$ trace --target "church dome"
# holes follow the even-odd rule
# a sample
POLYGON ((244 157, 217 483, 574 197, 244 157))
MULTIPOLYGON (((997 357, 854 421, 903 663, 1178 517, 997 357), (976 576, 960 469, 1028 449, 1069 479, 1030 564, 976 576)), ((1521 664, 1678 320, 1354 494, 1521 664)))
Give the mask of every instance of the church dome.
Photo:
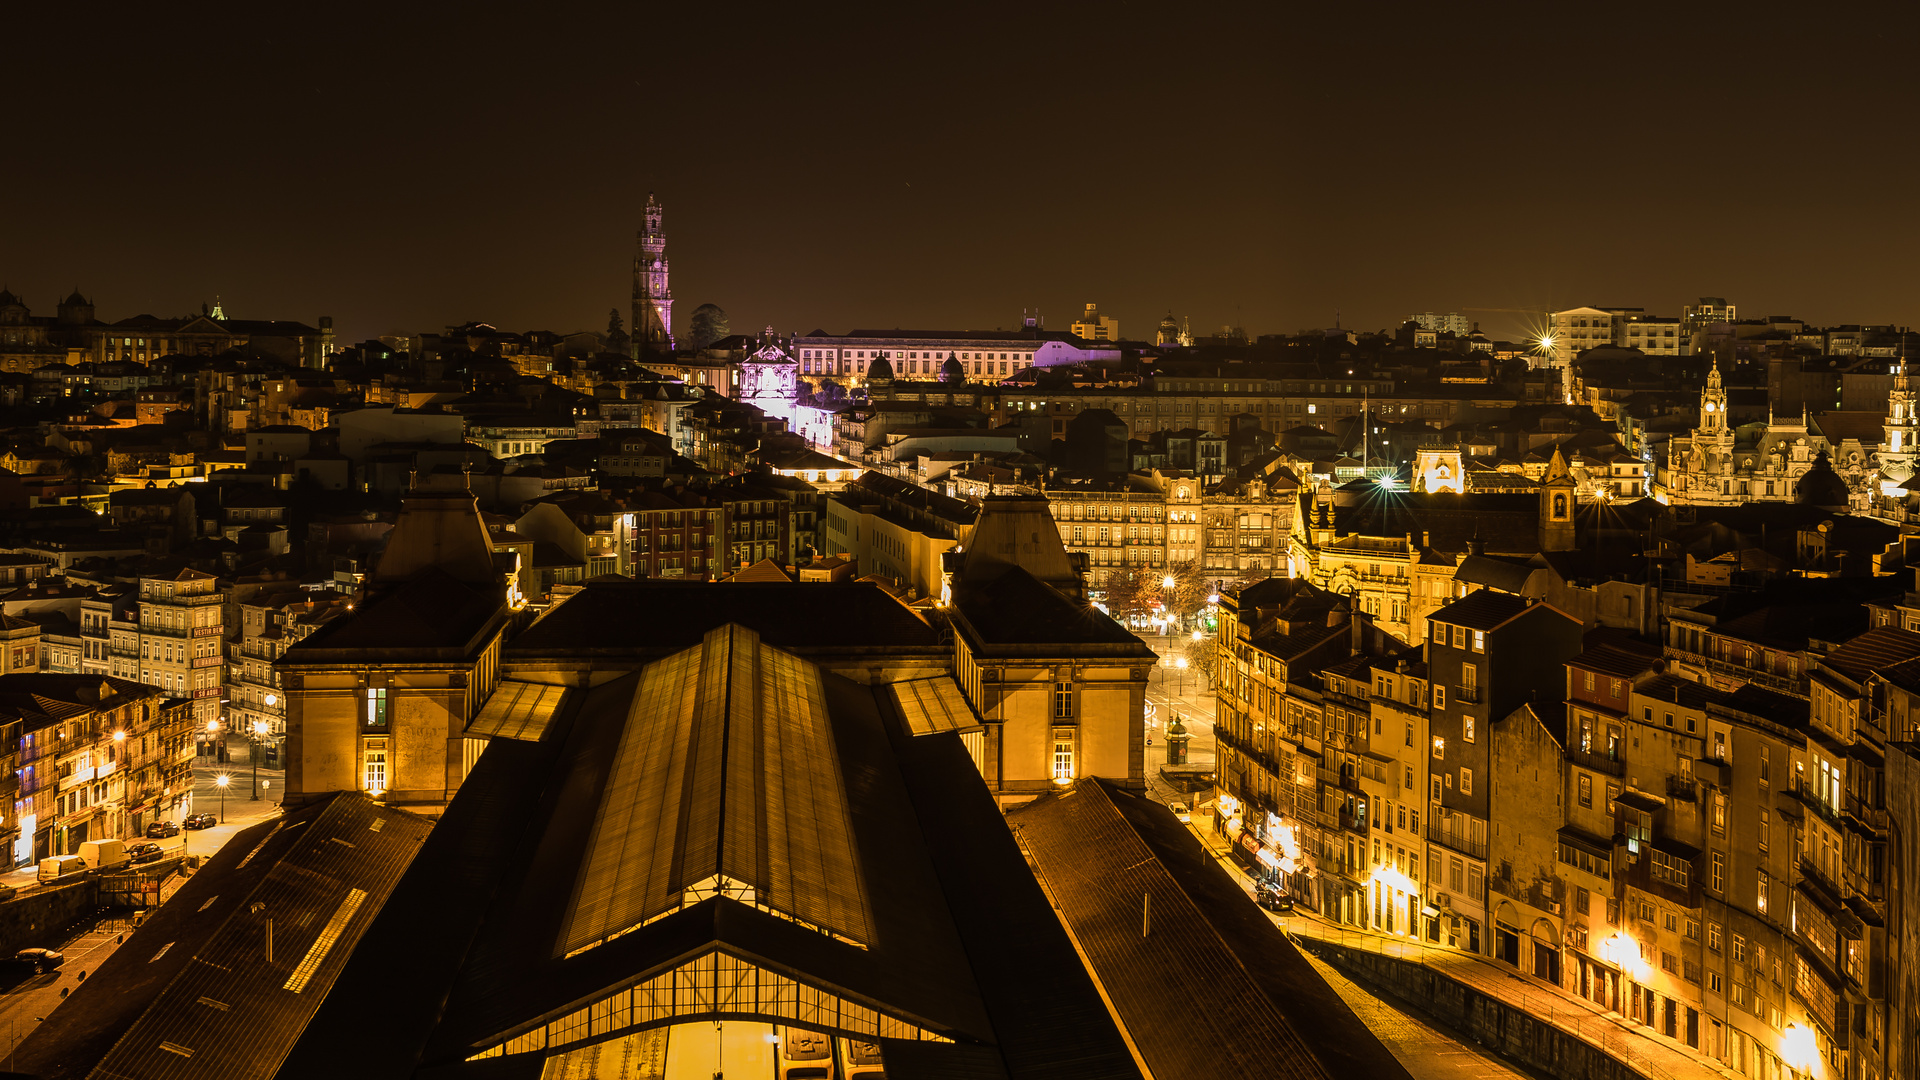
POLYGON ((68 306, 88 306, 88 301, 80 293, 77 288, 62 302, 68 306))
POLYGON ((1809 471, 1802 476, 1796 486, 1796 502, 1828 509, 1842 509, 1848 508, 1851 492, 1847 484, 1832 468, 1827 452, 1823 449, 1819 453, 1809 471))

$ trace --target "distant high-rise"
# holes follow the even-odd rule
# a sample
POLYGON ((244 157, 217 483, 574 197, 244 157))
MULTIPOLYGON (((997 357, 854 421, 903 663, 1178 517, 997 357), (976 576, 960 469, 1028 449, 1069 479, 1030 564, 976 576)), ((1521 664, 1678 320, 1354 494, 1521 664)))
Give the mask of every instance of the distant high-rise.
POLYGON ((650 192, 645 209, 644 227, 638 234, 638 251, 634 262, 631 329, 634 356, 644 357, 651 353, 670 352, 674 346, 672 331, 672 295, 670 285, 669 261, 664 254, 665 239, 662 224, 662 208, 650 192))
POLYGON ((1422 313, 1409 315, 1405 321, 1413 322, 1422 328, 1430 331, 1451 333, 1463 337, 1472 332, 1472 324, 1466 316, 1456 313, 1441 314, 1429 311, 1422 313))
POLYGON ((1119 335, 1117 319, 1099 314, 1096 303, 1087 303, 1083 316, 1072 324, 1071 331, 1077 336, 1090 341, 1118 341, 1119 335))
POLYGON ((1682 334, 1689 338, 1696 332, 1716 323, 1736 321, 1736 307, 1721 297, 1702 297, 1695 303, 1682 306, 1682 334))

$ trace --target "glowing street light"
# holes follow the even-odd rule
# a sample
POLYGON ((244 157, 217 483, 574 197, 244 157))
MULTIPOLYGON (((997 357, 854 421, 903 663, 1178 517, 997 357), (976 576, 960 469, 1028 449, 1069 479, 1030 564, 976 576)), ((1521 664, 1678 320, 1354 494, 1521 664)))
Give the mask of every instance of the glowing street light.
POLYGON ((226 791, 231 781, 230 775, 222 773, 216 777, 215 782, 220 791, 220 820, 224 825, 224 802, 226 791))
POLYGON ((1795 1023, 1789 1023, 1783 1031, 1779 1044, 1779 1056, 1794 1070, 1811 1074, 1819 1064, 1820 1053, 1815 1034, 1811 1028, 1795 1023))

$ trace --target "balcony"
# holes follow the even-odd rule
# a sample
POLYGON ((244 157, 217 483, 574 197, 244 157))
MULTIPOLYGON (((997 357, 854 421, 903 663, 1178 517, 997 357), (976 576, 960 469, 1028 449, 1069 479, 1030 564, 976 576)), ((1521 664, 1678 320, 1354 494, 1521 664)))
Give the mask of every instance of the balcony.
POLYGON ((1481 700, 1482 690, 1477 685, 1473 686, 1455 686, 1451 691, 1454 701, 1461 704, 1478 704, 1481 700))
POLYGON ((1626 764, 1624 758, 1616 757, 1611 758, 1604 752, 1583 751, 1570 747, 1566 752, 1566 757, 1569 762, 1584 768, 1618 777, 1624 777, 1626 764))
POLYGON ((1788 676, 1735 664, 1669 645, 1665 649, 1667 656, 1722 676, 1735 678, 1767 688, 1789 693, 1805 685, 1805 680, 1797 676, 1788 676))
POLYGON ((1889 814, 1886 808, 1867 805, 1854 792, 1848 791, 1845 797, 1846 813, 1874 832, 1884 835, 1888 832, 1890 827, 1889 814))
POLYGON ((1487 856, 1487 843, 1483 840, 1474 842, 1468 834, 1456 831, 1446 830, 1438 822, 1430 822, 1426 830, 1427 839, 1477 859, 1485 860, 1487 856))
POLYGON ((1698 791, 1696 782, 1691 777, 1669 776, 1666 779, 1666 792, 1669 798, 1685 801, 1698 802, 1698 791))

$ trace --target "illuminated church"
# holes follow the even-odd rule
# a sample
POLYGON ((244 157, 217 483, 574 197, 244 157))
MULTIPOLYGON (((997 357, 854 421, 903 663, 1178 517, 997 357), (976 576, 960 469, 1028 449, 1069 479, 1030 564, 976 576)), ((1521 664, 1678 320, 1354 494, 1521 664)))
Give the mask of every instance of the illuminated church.
MULTIPOLYGON (((1850 491, 1848 506, 1861 511, 1868 507, 1872 464, 1878 445, 1877 432, 1866 430, 1845 434, 1823 430, 1829 419, 1842 423, 1846 414, 1822 414, 1810 418, 1803 410, 1799 418, 1770 416, 1768 421, 1733 426, 1728 415, 1727 394, 1716 362, 1701 396, 1699 425, 1689 435, 1676 437, 1668 444, 1666 462, 1656 473, 1655 496, 1678 505, 1741 505, 1749 503, 1796 501, 1799 480, 1812 469, 1823 452, 1850 491)), ((1911 476, 1911 454, 1901 459, 1911 476)))

